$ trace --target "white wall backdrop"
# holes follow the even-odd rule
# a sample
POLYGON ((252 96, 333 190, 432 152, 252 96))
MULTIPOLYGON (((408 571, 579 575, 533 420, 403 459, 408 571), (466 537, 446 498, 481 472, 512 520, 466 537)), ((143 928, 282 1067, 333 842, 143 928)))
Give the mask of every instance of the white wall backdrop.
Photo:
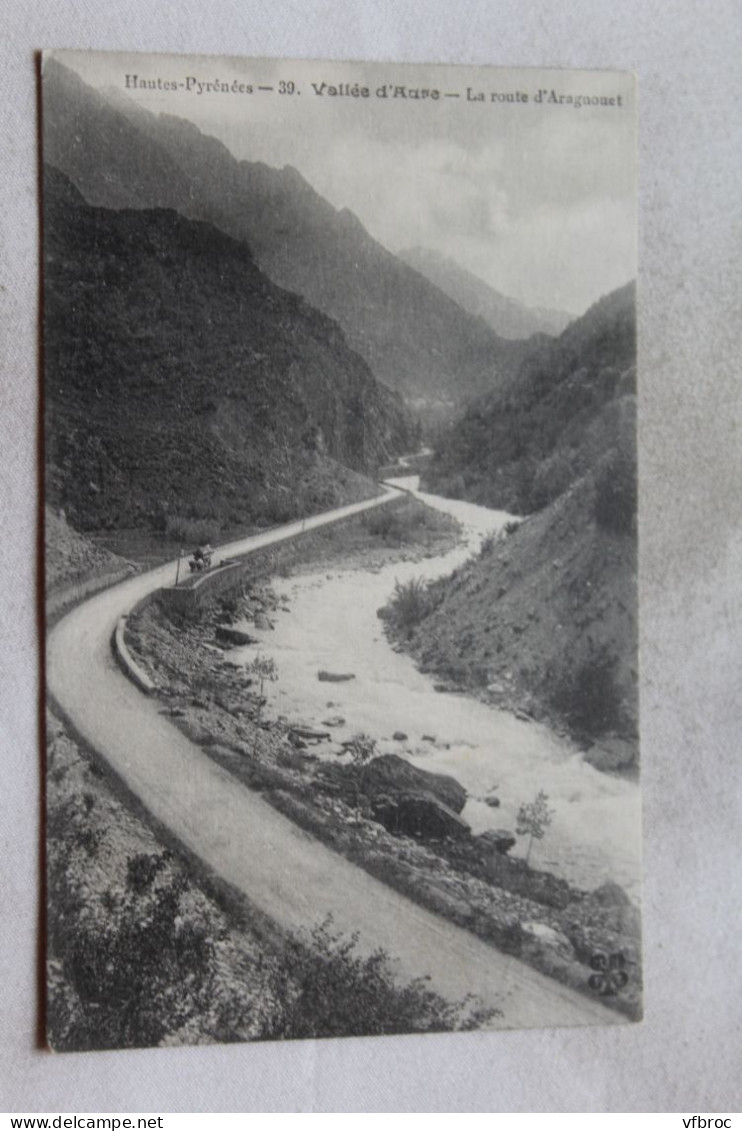
POLYGON ((702 1111, 740 1110, 740 1085, 734 1081, 739 1048, 740 775, 737 748, 742 728, 742 459, 739 364, 742 131, 740 127, 742 11, 736 0, 676 0, 653 6, 638 0, 448 0, 184 0, 157 4, 149 0, 5 0, 0 77, 0 290, 2 595, 0 599, 0 732, 4 773, 0 794, 2 1031, 0 1035, 0 1109, 12 1111, 241 1111, 249 1112, 702 1111), (631 69, 638 73, 640 104, 641 641, 645 826, 646 1019, 641 1025, 600 1030, 475 1034, 50 1056, 36 1047, 40 791, 39 719, 40 647, 36 597, 38 352, 38 242, 36 49, 54 47, 631 69))

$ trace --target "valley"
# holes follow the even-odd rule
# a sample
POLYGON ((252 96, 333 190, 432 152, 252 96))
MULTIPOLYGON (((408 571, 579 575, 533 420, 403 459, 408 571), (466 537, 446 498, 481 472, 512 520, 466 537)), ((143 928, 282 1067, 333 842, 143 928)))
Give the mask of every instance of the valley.
MULTIPOLYGON (((326 200, 296 164, 253 160, 248 129, 234 148, 169 109, 168 90, 152 89, 154 110, 49 58, 44 63, 44 375, 50 854, 53 878, 49 973, 56 1047, 96 1047, 96 1016, 104 1017, 104 1047, 445 1029, 622 1023, 642 1016, 637 620, 636 327, 634 283, 603 293, 579 318, 564 312, 561 289, 548 306, 518 302, 423 242, 395 255, 351 208, 326 200), (132 986, 131 1004, 119 1009, 123 980, 132 986)), ((458 203, 462 181, 482 176, 472 149, 464 164, 431 134, 428 158, 444 162, 428 220, 431 233, 459 223, 462 248, 494 237, 507 216, 494 199, 458 203)), ((315 96, 310 113, 345 113, 353 97, 315 96)))

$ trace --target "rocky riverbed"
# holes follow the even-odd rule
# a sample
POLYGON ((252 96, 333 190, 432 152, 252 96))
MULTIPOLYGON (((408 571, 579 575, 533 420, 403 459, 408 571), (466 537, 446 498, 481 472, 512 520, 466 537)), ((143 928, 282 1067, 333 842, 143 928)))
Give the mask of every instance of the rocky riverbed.
MULTIPOLYGON (((294 712, 290 695, 284 688, 284 666, 278 653, 278 681, 273 683, 267 641, 279 620, 287 629, 294 615, 285 579, 281 591, 264 582, 214 607, 198 623, 174 622, 156 603, 129 620, 128 643, 158 685, 163 711, 213 758, 301 826, 368 871, 424 905, 573 987, 598 995, 633 1018, 640 1013, 639 916, 629 896, 613 879, 604 880, 591 890, 510 855, 514 839, 511 821, 500 819, 498 790, 476 799, 474 817, 485 809, 490 816, 485 827, 470 818, 472 796, 445 761, 450 754, 438 734, 422 732, 414 738, 434 755, 427 761, 409 756, 406 732, 375 733, 347 709, 347 691, 356 682, 346 664, 315 668, 313 678, 322 698, 321 719, 294 712)), ((359 551, 364 566, 380 570, 402 556, 411 569, 434 548, 385 546, 377 558, 359 551)), ((318 581, 330 560, 324 552, 320 562, 302 561, 303 586, 318 581)), ((331 569, 356 570, 362 561, 343 559, 341 544, 334 543, 331 569)))

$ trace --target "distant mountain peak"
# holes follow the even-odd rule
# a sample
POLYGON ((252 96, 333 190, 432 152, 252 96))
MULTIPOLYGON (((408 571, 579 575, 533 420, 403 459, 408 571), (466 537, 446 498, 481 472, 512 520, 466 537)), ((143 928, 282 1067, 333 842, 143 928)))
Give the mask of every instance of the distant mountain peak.
POLYGON ((398 253, 401 259, 433 283, 468 312, 484 319, 499 336, 508 339, 526 339, 535 334, 558 335, 575 317, 567 312, 528 306, 501 293, 451 258, 434 249, 417 246, 398 253))
POLYGON ((44 157, 63 171, 91 204, 108 208, 172 208, 191 220, 202 220, 248 245, 263 273, 282 288, 298 294, 341 326, 349 345, 363 357, 377 378, 422 408, 457 404, 508 381, 521 362, 525 348, 520 342, 503 340, 483 318, 471 314, 440 288, 376 241, 353 212, 333 206, 291 164, 280 168, 235 157, 220 141, 202 132, 192 123, 172 116, 154 114, 116 94, 111 98, 87 85, 60 64, 44 69, 44 157))

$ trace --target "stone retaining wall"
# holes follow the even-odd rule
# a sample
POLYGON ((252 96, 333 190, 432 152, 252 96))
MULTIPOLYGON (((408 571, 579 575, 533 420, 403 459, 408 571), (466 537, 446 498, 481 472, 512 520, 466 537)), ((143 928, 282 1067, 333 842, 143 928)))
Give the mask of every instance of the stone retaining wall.
MULTIPOLYGON (((312 527, 273 544, 249 552, 240 558, 227 561, 222 566, 218 561, 209 571, 188 577, 178 585, 163 587, 154 596, 168 607, 186 615, 206 607, 220 597, 240 589, 248 582, 254 582, 274 572, 280 563, 282 548, 307 539, 330 527, 334 528, 357 521, 367 510, 345 516, 317 527, 312 527)), ((404 494, 378 503, 386 508, 397 508, 405 499, 404 494)))
MULTIPOLYGON (((127 617, 123 615, 117 623, 112 640, 113 653, 124 673, 138 688, 146 694, 152 694, 156 689, 155 684, 133 658, 125 641, 125 633, 127 617)), ((137 607, 143 607, 147 602, 143 601, 137 607)))

